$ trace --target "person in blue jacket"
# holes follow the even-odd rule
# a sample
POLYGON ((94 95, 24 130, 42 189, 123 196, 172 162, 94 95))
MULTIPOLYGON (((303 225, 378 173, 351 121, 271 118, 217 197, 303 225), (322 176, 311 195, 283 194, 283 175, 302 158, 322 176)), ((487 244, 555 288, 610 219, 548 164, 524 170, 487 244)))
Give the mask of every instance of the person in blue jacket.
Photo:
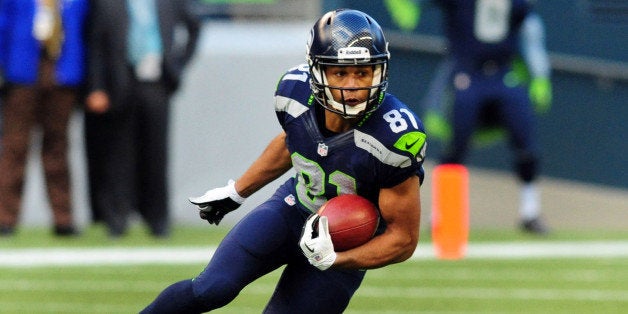
MULTIPOLYGON (((1 58, 0 59, 0 140, 2 137, 2 113, 1 115, 2 109, 2 100, 4 92, 4 85, 3 66, 1 58)), ((0 17, 0 29, 3 29, 4 21, 2 17, 0 17)), ((2 47, 1 42, 2 44, 2 40, 0 38, 0 52, 1 54, 2 47)), ((0 0, 0 8, 2 5, 3 0, 0 0)), ((0 152, 2 148, 0 144, 0 146, 0 152)))
POLYGON ((7 236, 14 235, 19 216, 31 130, 38 125, 42 131, 42 144, 41 155, 47 192, 53 213, 53 234, 60 236, 78 235, 73 219, 71 202, 70 179, 68 160, 68 124, 74 107, 77 102, 81 85, 85 77, 85 49, 83 27, 89 8, 89 0, 2 0, 0 8, 0 63, 5 83, 5 95, 2 107, 3 123, 2 149, 0 156, 0 235, 7 236))

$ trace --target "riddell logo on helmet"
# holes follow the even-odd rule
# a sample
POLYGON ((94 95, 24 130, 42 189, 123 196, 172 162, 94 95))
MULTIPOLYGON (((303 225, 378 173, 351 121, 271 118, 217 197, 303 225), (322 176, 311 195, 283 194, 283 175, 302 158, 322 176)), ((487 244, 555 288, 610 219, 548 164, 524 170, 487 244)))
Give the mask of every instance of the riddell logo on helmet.
POLYGON ((370 59, 370 54, 368 49, 363 47, 348 47, 346 48, 340 48, 338 51, 338 58, 341 59, 363 59, 367 60, 370 59))

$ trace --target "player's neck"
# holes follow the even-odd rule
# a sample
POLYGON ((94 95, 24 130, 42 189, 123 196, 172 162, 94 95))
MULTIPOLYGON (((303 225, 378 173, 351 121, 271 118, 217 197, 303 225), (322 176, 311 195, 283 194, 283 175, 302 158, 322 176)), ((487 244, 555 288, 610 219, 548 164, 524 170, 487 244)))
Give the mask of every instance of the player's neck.
POLYGON ((341 115, 325 110, 325 127, 330 131, 336 133, 343 133, 352 129, 353 129, 358 120, 354 119, 344 119, 341 115))

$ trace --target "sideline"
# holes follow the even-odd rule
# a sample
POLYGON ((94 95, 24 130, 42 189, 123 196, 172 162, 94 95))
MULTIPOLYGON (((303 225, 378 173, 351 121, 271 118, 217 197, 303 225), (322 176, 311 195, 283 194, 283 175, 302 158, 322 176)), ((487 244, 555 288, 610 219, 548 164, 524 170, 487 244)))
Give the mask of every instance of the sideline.
MULTIPOLYGON (((35 267, 92 266, 152 264, 202 264, 208 262, 217 247, 212 246, 204 247, 196 246, 194 247, 170 247, 148 248, 144 247, 134 248, 121 247, 101 248, 35 248, 0 250, 0 267, 35 267)), ((465 259, 519 259, 542 258, 628 258, 628 241, 587 241, 585 242, 554 242, 534 243, 530 242, 469 244, 466 251, 465 259)), ((411 259, 415 260, 436 259, 433 246, 427 243, 418 247, 411 259)))

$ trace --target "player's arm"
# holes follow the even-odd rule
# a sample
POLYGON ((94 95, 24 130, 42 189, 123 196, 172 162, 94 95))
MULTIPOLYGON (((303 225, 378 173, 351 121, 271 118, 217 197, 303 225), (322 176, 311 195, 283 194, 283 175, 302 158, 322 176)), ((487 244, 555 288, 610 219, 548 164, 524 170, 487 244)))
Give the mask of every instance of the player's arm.
POLYGON ((272 140, 263 152, 235 183, 235 188, 238 194, 244 197, 248 197, 266 185, 279 177, 289 170, 292 166, 290 155, 286 142, 286 134, 284 131, 272 140))
POLYGON ((337 256, 332 268, 366 269, 382 267, 391 264, 401 262, 411 257, 418 244, 421 208, 420 203, 420 185, 418 176, 413 176, 393 187, 380 190, 379 203, 381 218, 386 221, 387 227, 384 233, 374 238, 365 244, 354 249, 343 252, 337 252, 337 256))
POLYGON ((529 91, 529 95, 538 113, 542 113, 546 112, 550 109, 552 100, 552 86, 550 78, 551 67, 548 54, 545 45, 545 30, 544 25, 539 15, 535 13, 529 13, 521 27, 521 54, 523 58, 531 77, 529 91))

